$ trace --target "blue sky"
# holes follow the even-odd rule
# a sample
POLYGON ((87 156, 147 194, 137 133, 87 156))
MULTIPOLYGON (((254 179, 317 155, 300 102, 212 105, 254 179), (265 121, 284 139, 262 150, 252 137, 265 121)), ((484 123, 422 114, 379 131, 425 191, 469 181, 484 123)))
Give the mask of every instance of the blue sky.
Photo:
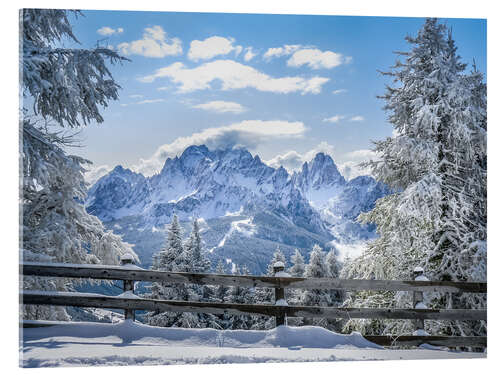
MULTIPOLYGON (((296 168, 319 151, 330 153, 347 178, 363 173, 354 165, 371 157, 371 141, 392 135, 392 128, 386 121, 382 100, 375 98, 383 93, 387 78, 380 75, 376 70, 387 70, 395 61, 394 50, 406 51, 410 47, 403 38, 408 34, 415 35, 425 20, 420 18, 353 17, 150 12, 84 11, 85 16, 72 21, 75 34, 85 47, 108 44, 133 61, 112 67, 114 78, 122 87, 120 98, 103 111, 105 122, 99 125, 92 124, 81 132, 84 147, 73 151, 93 161, 95 169, 89 175, 90 181, 119 164, 150 175, 160 169, 166 157, 177 155, 189 144, 205 143, 210 147, 224 147, 237 144, 244 146, 274 166, 282 164, 289 169, 296 168)), ((475 19, 440 19, 452 29, 462 60, 470 64, 474 58, 480 71, 486 72, 486 21, 475 19)))

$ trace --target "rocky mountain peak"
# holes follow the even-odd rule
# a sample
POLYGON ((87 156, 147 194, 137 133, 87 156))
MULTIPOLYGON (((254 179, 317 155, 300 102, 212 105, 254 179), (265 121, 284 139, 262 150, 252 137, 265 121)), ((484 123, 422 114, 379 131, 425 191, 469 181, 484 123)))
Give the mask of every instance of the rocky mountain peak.
POLYGON ((204 145, 191 145, 185 149, 179 158, 181 160, 185 160, 193 158, 200 159, 198 158, 203 158, 209 156, 210 156, 210 152, 208 148, 204 145))
POLYGON ((328 188, 333 188, 344 185, 346 182, 344 178, 340 173, 332 158, 328 155, 320 152, 321 153, 316 154, 312 161, 304 163, 301 170, 294 174, 294 179, 298 187, 307 195, 311 190, 316 190, 328 188))

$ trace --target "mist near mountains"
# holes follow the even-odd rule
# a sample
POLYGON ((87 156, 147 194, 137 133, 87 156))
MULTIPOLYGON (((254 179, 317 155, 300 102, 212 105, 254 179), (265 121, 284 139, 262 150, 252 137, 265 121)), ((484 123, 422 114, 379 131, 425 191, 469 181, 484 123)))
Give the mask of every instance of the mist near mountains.
POLYGON ((288 259, 297 247, 306 258, 315 243, 326 249, 336 248, 342 257, 351 255, 349 249, 359 248, 361 243, 375 237, 375 226, 358 224, 355 219, 360 213, 372 209, 377 199, 390 193, 389 189, 369 176, 362 176, 346 181, 329 155, 318 153, 311 162, 304 163, 299 171, 289 173, 284 167, 272 168, 243 148, 209 150, 205 145, 187 147, 180 156, 167 159, 160 173, 149 177, 118 166, 101 178, 90 188, 85 206, 88 212, 100 218, 108 228, 123 236, 124 240, 133 244, 144 268, 151 265, 152 255, 160 249, 166 239, 166 229, 173 215, 177 213, 186 235, 190 233, 192 220, 199 219, 205 248, 214 266, 220 258, 227 264, 229 273, 236 264, 246 264, 252 273, 259 274, 264 272, 273 253, 278 245, 288 259))

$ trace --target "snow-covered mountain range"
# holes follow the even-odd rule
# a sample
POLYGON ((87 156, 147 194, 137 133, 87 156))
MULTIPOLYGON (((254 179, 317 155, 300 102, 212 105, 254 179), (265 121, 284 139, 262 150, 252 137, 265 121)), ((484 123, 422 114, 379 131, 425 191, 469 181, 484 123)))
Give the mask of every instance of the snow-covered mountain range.
POLYGON ((209 150, 205 145, 187 147, 181 156, 167 159, 160 173, 147 177, 119 166, 98 180, 90 189, 86 203, 88 212, 97 216, 113 231, 122 235, 126 241, 133 244, 144 266, 150 265, 152 255, 160 249, 166 237, 166 224, 170 223, 173 214, 177 214, 187 234, 193 218, 198 218, 201 224, 203 240, 214 264, 219 258, 230 264, 246 264, 254 273, 264 272, 274 250, 279 246, 287 256, 297 247, 306 256, 316 242, 325 248, 356 243, 374 237, 374 228, 358 224, 355 219, 360 212, 371 209, 377 199, 389 193, 388 188, 365 175, 348 181, 341 175, 331 157, 319 152, 312 161, 304 164, 301 170, 292 174, 282 167, 275 169, 263 163, 258 155, 252 156, 246 149, 209 150))

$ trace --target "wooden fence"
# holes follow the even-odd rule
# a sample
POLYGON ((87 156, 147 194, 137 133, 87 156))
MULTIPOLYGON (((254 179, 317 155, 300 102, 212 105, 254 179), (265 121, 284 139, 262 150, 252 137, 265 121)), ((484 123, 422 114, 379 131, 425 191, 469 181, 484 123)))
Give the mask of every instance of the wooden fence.
MULTIPOLYGON (((26 276, 84 278, 103 280, 123 280, 124 294, 117 296, 109 296, 86 293, 36 291, 20 291, 20 302, 24 304, 68 306, 119 309, 124 309, 126 319, 135 319, 134 310, 184 312, 221 314, 225 313, 238 315, 245 314, 275 317, 277 326, 286 324, 286 317, 320 318, 337 319, 377 318, 388 319, 414 319, 416 330, 422 330, 424 319, 439 320, 487 320, 486 310, 457 309, 430 309, 423 305, 423 292, 476 293, 487 293, 487 283, 476 283, 441 281, 430 281, 423 277, 423 270, 415 269, 416 280, 407 281, 338 279, 324 278, 305 278, 287 277, 283 272, 283 264, 276 264, 274 270, 279 276, 270 277, 266 276, 211 274, 206 274, 144 270, 131 264, 131 258, 122 260, 122 266, 80 265, 27 263, 20 264, 20 273, 26 276), (277 305, 220 303, 147 299, 133 295, 135 281, 211 285, 275 288, 275 301, 282 300, 277 305), (303 289, 323 289, 346 290, 403 291, 413 292, 413 309, 378 308, 344 308, 305 306, 288 306, 285 300, 284 288, 303 289)), ((418 345, 424 343, 451 347, 462 346, 485 347, 488 338, 475 336, 465 337, 415 335, 417 336, 364 336, 369 340, 381 345, 418 345)))

